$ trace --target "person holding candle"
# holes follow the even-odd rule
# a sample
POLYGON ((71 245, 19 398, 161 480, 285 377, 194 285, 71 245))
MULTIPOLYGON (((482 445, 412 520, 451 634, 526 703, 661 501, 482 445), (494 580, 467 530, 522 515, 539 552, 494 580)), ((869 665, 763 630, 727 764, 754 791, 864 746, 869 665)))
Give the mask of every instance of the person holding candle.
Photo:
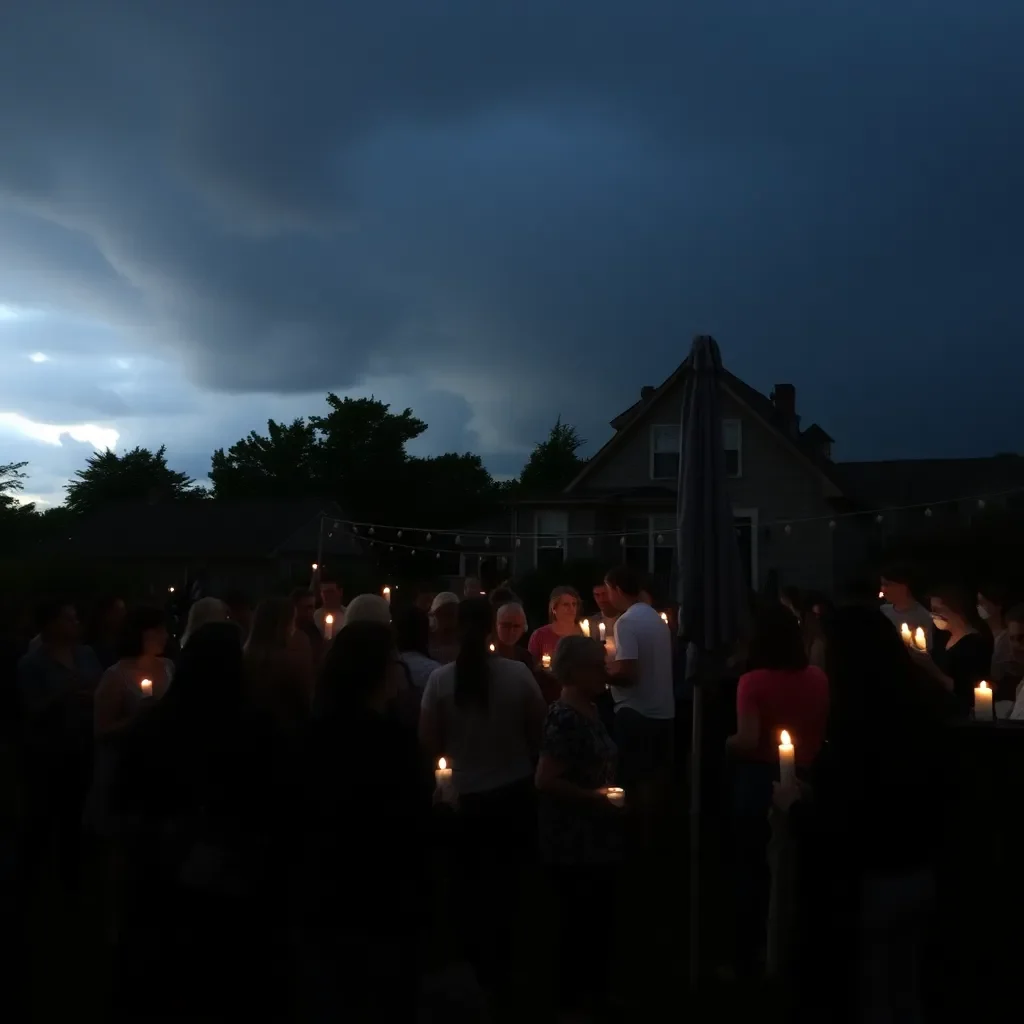
POLYGON ((522 871, 535 851, 536 803, 533 780, 534 765, 547 708, 534 677, 525 664, 489 653, 494 615, 486 596, 463 600, 458 607, 460 646, 456 660, 432 672, 423 694, 419 725, 422 746, 433 765, 443 755, 451 765, 460 810, 456 903, 459 929, 465 954, 472 959, 481 982, 488 987, 501 982, 507 961, 510 917, 522 871))
POLYGON ((553 655, 555 648, 562 637, 572 635, 581 635, 581 628, 577 620, 580 609, 580 600, 578 592, 572 587, 563 585, 554 588, 550 594, 548 606, 549 623, 536 629, 529 639, 528 650, 537 661, 541 660, 543 655, 553 655))
POLYGON ((977 613, 992 635, 993 649, 990 673, 988 677, 994 689, 997 715, 1004 718, 1009 714, 1015 700, 1017 685, 1024 674, 1024 660, 1019 655, 1010 639, 1007 616, 1012 605, 1009 590, 998 582, 982 584, 977 593, 977 613))
POLYGON ((906 566, 894 563, 883 567, 880 577, 880 596, 883 600, 881 610, 899 631, 905 622, 913 635, 919 628, 924 630, 929 651, 932 646, 933 622, 929 609, 918 602, 911 587, 911 573, 906 566))
POLYGON ((987 678, 991 670, 992 648, 991 636, 980 632, 975 603, 966 592, 952 584, 935 589, 930 598, 933 624, 936 630, 946 635, 941 645, 929 652, 912 651, 916 660, 926 673, 950 694, 957 714, 966 718, 973 706, 974 689, 980 681, 987 678))
POLYGON ((934 865, 943 840, 944 730, 948 707, 941 691, 923 674, 887 616, 875 609, 861 606, 839 609, 826 624, 830 699, 827 739, 808 774, 808 786, 775 787, 774 805, 786 813, 799 848, 796 978, 803 1018, 834 1021, 849 1004, 858 1005, 861 1020, 920 1020, 920 962, 934 896, 934 865))
POLYGON ((603 577, 592 589, 592 596, 600 614, 590 617, 592 635, 603 641, 613 637, 614 624, 618 617, 619 613, 611 601, 608 589, 603 577))
POLYGON ((325 621, 327 616, 331 615, 333 620, 331 632, 331 636, 337 636, 345 622, 346 608, 343 602, 344 592, 340 582, 333 573, 329 573, 321 566, 318 578, 318 583, 321 605, 314 614, 314 623, 324 638, 328 639, 328 629, 325 621))
POLYGON ((617 748, 602 723, 595 700, 606 691, 607 677, 604 653, 599 643, 587 637, 569 636, 560 640, 553 656, 552 673, 561 685, 559 698, 549 707, 535 777, 539 798, 539 838, 541 855, 550 873, 560 912, 559 992, 563 1013, 593 1012, 605 1003, 612 945, 612 919, 607 908, 616 904, 615 894, 609 890, 617 874, 609 869, 622 858, 622 819, 617 792, 608 793, 615 780, 617 748))
POLYGON ((305 966, 309 973, 308 991, 317 1000, 308 1019, 415 1020, 416 956, 430 889, 428 841, 434 776, 422 755, 415 733, 390 711, 406 677, 389 624, 364 620, 346 623, 327 652, 320 681, 322 700, 307 737, 308 756, 303 773, 309 782, 300 820, 304 829, 300 918, 305 966))
POLYGON ((745 673, 740 676, 736 695, 737 732, 726 740, 727 750, 736 758, 733 783, 733 808, 737 882, 736 967, 740 973, 749 974, 755 970, 757 952, 764 941, 770 882, 766 857, 770 835, 768 812, 772 802, 772 783, 779 778, 781 732, 786 729, 794 746, 797 771, 809 768, 824 741, 828 710, 828 681, 822 670, 809 664, 800 625, 793 613, 779 602, 761 606, 753 620, 745 673))

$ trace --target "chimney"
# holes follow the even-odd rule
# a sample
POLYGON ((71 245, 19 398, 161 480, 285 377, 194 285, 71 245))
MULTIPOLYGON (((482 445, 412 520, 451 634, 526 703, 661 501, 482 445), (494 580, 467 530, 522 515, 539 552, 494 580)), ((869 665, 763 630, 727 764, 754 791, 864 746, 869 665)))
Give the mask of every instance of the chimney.
POLYGON ((654 395, 656 388, 652 386, 643 386, 641 389, 641 401, 647 401, 654 395))
POLYGON ((780 419, 789 427, 794 430, 798 429, 798 418, 796 412, 796 403, 795 386, 787 383, 775 385, 770 397, 780 419))

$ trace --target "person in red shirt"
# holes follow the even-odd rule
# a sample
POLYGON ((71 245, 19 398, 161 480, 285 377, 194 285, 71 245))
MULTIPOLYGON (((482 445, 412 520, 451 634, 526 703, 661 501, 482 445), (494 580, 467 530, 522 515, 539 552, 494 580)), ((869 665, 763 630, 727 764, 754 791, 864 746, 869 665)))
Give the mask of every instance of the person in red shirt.
POLYGON ((737 918, 735 929, 735 963, 738 973, 750 976, 757 969, 759 950, 765 942, 770 879, 767 864, 767 848, 770 837, 769 815, 773 783, 779 779, 779 747, 781 730, 790 732, 798 768, 809 766, 823 745, 828 717, 828 680, 822 669, 809 665, 799 621, 783 604, 774 602, 761 608, 755 617, 748 650, 747 671, 740 677, 737 693, 737 731, 727 739, 727 748, 737 759, 734 769, 733 812, 737 918))

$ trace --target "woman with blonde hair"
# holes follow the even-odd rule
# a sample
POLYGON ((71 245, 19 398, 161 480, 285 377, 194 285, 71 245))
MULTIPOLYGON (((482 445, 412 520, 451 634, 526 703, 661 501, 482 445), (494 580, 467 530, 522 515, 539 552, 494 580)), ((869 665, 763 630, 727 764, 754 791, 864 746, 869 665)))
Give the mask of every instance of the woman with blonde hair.
POLYGON ((194 602, 189 610, 185 628, 181 640, 181 649, 185 647, 191 637, 202 627, 210 623, 225 621, 229 619, 228 606, 218 598, 210 597, 203 597, 194 602))
POLYGON ((581 634, 581 630, 577 620, 580 607, 580 596, 572 586, 556 586, 551 593, 548 607, 550 623, 537 629, 530 638, 528 646, 529 652, 537 662, 541 662, 544 656, 552 656, 559 641, 562 637, 581 634))
POLYGON ((250 634, 244 648, 247 687, 252 701, 267 711, 282 725, 289 728, 298 726, 305 718, 311 705, 313 667, 308 641, 303 634, 296 632, 294 604, 290 598, 274 597, 261 601, 254 614, 250 634))

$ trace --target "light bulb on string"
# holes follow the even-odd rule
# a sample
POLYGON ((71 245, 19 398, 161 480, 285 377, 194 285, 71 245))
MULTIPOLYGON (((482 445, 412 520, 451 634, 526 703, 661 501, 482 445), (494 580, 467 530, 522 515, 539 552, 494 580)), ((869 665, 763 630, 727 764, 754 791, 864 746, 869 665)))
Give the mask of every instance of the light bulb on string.
POLYGON ((371 526, 368 531, 371 536, 375 533, 375 530, 373 526, 371 526))
POLYGON ((455 544, 457 545, 461 545, 462 541, 461 535, 456 535, 455 540, 455 544))
POLYGON ((591 536, 587 538, 587 543, 588 547, 593 547, 594 545, 594 538, 591 536))
POLYGON ((786 535, 792 535, 792 525, 788 523, 784 527, 784 531, 786 535))
POLYGON ((876 523, 880 524, 884 521, 884 516, 880 513, 876 515, 875 519, 876 523))
POLYGON ((515 539, 515 547, 518 548, 521 546, 521 538, 517 537, 515 539))
POLYGON ((403 534, 402 530, 400 530, 397 532, 397 536, 400 540, 401 539, 403 534))
POLYGON ((829 521, 829 526, 830 530, 835 530, 837 526, 837 522, 834 519, 829 521))
POLYGON ((485 546, 489 546, 491 542, 490 536, 486 536, 484 540, 485 546))
POLYGON ((625 536, 620 536, 619 541, 620 546, 625 546, 626 544, 626 540, 625 536))
POLYGON ((979 509, 985 509, 986 505, 985 499, 979 497, 977 504, 979 509))
POLYGON ((429 531, 426 535, 426 538, 425 538, 427 542, 431 541, 432 537, 432 535, 429 531))
POLYGON ((929 507, 924 510, 924 513, 925 517, 930 517, 934 514, 933 513, 932 509, 929 507))

